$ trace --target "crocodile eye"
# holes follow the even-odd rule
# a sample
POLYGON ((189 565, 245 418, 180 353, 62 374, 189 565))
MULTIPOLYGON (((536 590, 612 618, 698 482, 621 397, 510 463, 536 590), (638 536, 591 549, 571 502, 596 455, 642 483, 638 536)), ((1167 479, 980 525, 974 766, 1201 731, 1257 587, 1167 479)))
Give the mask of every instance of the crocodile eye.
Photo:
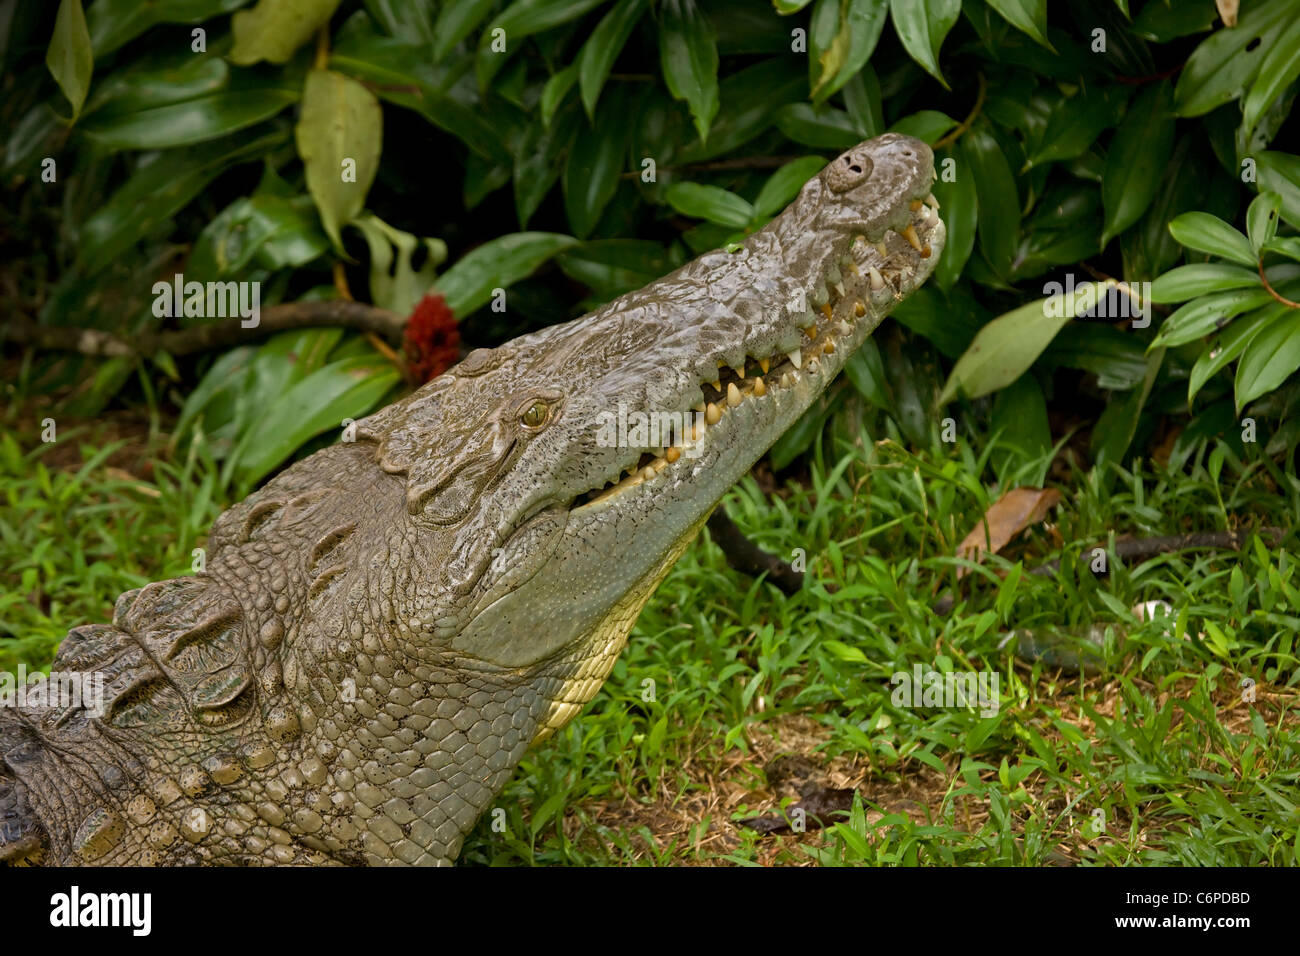
POLYGON ((544 402, 539 400, 534 402, 524 411, 520 417, 521 424, 529 428, 538 428, 545 424, 549 414, 549 406, 544 402))

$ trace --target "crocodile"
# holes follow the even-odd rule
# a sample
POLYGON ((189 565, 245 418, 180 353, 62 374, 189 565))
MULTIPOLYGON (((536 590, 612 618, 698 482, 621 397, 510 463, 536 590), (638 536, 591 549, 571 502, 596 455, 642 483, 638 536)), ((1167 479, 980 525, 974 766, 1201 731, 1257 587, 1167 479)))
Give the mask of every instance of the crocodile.
POLYGON ((289 467, 214 521, 198 573, 129 590, 116 601, 111 623, 76 626, 61 643, 45 695, 10 696, 0 711, 0 858, 10 865, 433 865, 454 863, 466 834, 495 798, 526 751, 572 719, 605 681, 641 609, 726 492, 813 402, 887 313, 926 279, 942 251, 945 231, 932 195, 933 155, 924 142, 888 133, 845 151, 806 184, 783 213, 736 244, 704 254, 670 274, 575 320, 473 352, 440 377, 346 429, 340 440, 289 467), (610 441, 599 437, 614 408, 678 415, 668 436, 610 441), (68 677, 84 679, 99 692, 70 698, 68 677))

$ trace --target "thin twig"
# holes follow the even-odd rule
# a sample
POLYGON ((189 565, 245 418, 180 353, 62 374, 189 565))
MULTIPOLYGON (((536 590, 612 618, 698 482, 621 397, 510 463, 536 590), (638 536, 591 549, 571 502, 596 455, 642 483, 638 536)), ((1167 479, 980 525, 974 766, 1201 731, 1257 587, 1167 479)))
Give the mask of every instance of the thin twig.
POLYGON ((1273 289, 1266 276, 1261 258, 1258 263, 1258 273, 1266 291, 1277 301, 1292 309, 1300 309, 1300 303, 1292 301, 1282 296, 1273 289))
POLYGON ((337 326, 375 333, 394 344, 400 343, 407 318, 369 304, 337 300, 280 304, 261 310, 257 327, 244 328, 236 316, 226 321, 177 330, 142 333, 127 339, 107 331, 67 326, 46 326, 27 321, 0 328, 0 342, 11 342, 40 349, 78 352, 86 355, 108 357, 143 357, 162 352, 177 356, 238 345, 282 331, 312 327, 337 326))
POLYGON ((985 101, 987 89, 987 83, 983 74, 979 72, 977 76, 978 82, 978 91, 975 103, 969 114, 958 127, 935 143, 932 148, 936 151, 953 143, 963 134, 968 131, 975 120, 981 112, 985 101))
POLYGON ((728 516, 723 505, 719 505, 709 518, 707 524, 711 537, 724 553, 728 564, 732 569, 751 576, 758 576, 766 571, 769 580, 787 596, 796 594, 801 590, 804 576, 802 572, 796 571, 787 563, 759 548, 745 536, 728 516))

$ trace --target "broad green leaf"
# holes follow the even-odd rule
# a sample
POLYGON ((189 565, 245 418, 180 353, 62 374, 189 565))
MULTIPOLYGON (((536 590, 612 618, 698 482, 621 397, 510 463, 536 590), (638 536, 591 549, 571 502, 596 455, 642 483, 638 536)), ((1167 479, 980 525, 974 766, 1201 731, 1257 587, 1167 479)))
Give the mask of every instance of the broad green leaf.
POLYGON ((753 203, 753 216, 757 219, 769 217, 781 210, 795 198, 805 183, 819 173, 826 165, 825 159, 817 156, 806 156, 792 161, 782 166, 767 179, 753 203))
POLYGON ((377 173, 382 145, 382 111, 377 99, 365 86, 342 74, 331 70, 312 69, 308 74, 303 93, 300 118, 295 130, 297 148, 304 165, 307 187, 320 212, 322 223, 336 250, 344 252, 339 230, 361 212, 369 189, 377 173))
POLYGON ((564 168, 563 158, 580 132, 590 135, 589 130, 576 103, 570 102, 561 109, 560 114, 545 127, 534 123, 516 155, 513 178, 516 200, 516 210, 520 225, 524 227, 561 174, 564 168))
POLYGON ((370 251, 370 299, 375 305, 400 315, 409 315, 431 287, 436 277, 436 268, 448 257, 445 243, 435 238, 420 238, 410 233, 394 228, 370 212, 352 220, 352 224, 363 233, 370 251), (427 253, 419 270, 413 267, 412 258, 422 245, 427 253))
POLYGON ((249 65, 264 60, 273 63, 286 63, 299 47, 311 40, 317 30, 327 25, 340 0, 259 0, 253 9, 236 12, 231 19, 231 28, 235 42, 229 56, 230 62, 241 65, 249 65))
POLYGON ((1155 197, 1172 151, 1174 134, 1174 119, 1169 110, 1171 90, 1166 81, 1145 88, 1130 105, 1128 113, 1117 130, 1107 153, 1102 183, 1102 197, 1106 217, 1100 246, 1136 222, 1155 197))
POLYGON ((367 357, 340 360, 317 370, 294 385, 267 407, 241 443, 235 473, 238 485, 248 489, 283 462, 303 443, 321 433, 340 428, 344 418, 360 418, 373 409, 377 402, 400 381, 401 375, 390 363, 367 357))
POLYGON ((570 150, 564 170, 562 183, 564 194, 566 215, 575 235, 584 239, 595 228, 606 207, 617 191, 625 157, 628 128, 622 121, 627 112, 631 96, 628 88, 621 86, 612 90, 601 105, 596 122, 589 127, 579 130, 570 150))
POLYGON ((450 0, 442 7, 434 28, 434 42, 432 56, 435 61, 444 61, 452 49, 478 27, 496 5, 496 0, 450 0))
POLYGON ((432 15, 435 4, 424 0, 365 0, 366 9, 390 36, 408 42, 431 43, 436 39, 432 15))
POLYGON ((577 244, 576 238, 560 234, 540 232, 522 232, 503 236, 485 243, 466 254, 436 280, 435 287, 444 297, 448 306, 458 318, 464 318, 488 302, 495 288, 505 288, 530 275, 543 263, 558 253, 577 244))
POLYGON ((1278 151, 1265 151, 1256 155, 1259 188, 1261 192, 1273 192, 1278 194, 1281 200, 1280 213, 1283 219, 1296 228, 1300 230, 1300 156, 1278 151))
POLYGON ((1254 267, 1257 260, 1250 243, 1242 234, 1222 219, 1204 212, 1192 211, 1178 216, 1169 223, 1169 232, 1181 245, 1227 259, 1244 266, 1254 267))
POLYGON ((251 0, 125 0, 94 0, 87 12, 86 17, 93 50, 97 57, 104 57, 157 24, 164 23, 197 24, 245 5, 251 0))
POLYGON ((718 55, 712 28, 693 0, 665 0, 661 8, 660 39, 660 61, 665 82, 673 98, 687 102, 701 143, 706 141, 719 104, 718 55))
POLYGON ((789 15, 798 12, 806 7, 812 0, 773 0, 773 5, 776 12, 781 15, 789 15))
POLYGON ((1218 18, 1217 11, 1213 3, 1152 3, 1148 2, 1133 22, 1133 32, 1144 39, 1158 43, 1166 43, 1178 37, 1209 30, 1214 26, 1218 18))
POLYGON ((297 267, 325 251, 330 243, 320 230, 309 197, 301 197, 301 201, 268 194, 257 194, 235 200, 206 226, 197 239, 185 267, 186 274, 201 281, 222 279, 238 275, 255 261, 264 267, 297 267), (261 256, 272 242, 277 242, 275 258, 268 263, 261 256))
MULTIPOLYGON (((969 169, 963 174, 960 169, 951 183, 942 177, 933 184, 932 191, 939 203, 939 215, 946 228, 946 239, 943 251, 933 273, 934 281, 945 290, 951 288, 960 276, 974 248, 978 222, 978 202, 975 176, 969 169)), ((936 166, 940 166, 947 152, 936 156, 936 166)))
POLYGON ((1257 273, 1232 265, 1217 263, 1202 263, 1177 267, 1157 278, 1152 282, 1151 299, 1157 303, 1180 302, 1210 293, 1259 286, 1260 280, 1257 273))
POLYGON ((81 0, 61 0, 55 19, 54 29, 46 56, 46 65, 72 107, 72 121, 79 115, 89 89, 93 66, 93 56, 90 38, 81 0))
POLYGON ((988 0, 988 4, 1013 26, 1020 30, 1040 44, 1055 53, 1046 35, 1047 0, 988 0))
POLYGON ((990 421, 990 429, 998 434, 998 446, 991 455, 993 467, 1004 487, 1016 472, 1027 463, 1043 457, 1051 447, 1051 439, 1046 402, 1041 386, 1033 374, 1027 372, 999 391, 994 398, 990 421))
POLYGON ((1009 274, 1020 237, 1020 205, 1015 178, 999 143, 982 122, 973 126, 961 140, 961 153, 965 162, 958 166, 956 175, 973 177, 978 199, 978 233, 980 245, 995 273, 1003 277, 1009 274))
POLYGON ((484 28, 480 37, 475 71, 480 88, 486 89, 495 74, 520 47, 523 39, 577 19, 606 0, 514 0, 484 28))
POLYGON ((1199 340, 1227 325, 1235 316, 1267 304, 1273 299, 1263 287, 1252 289, 1239 289, 1202 296, 1182 306, 1164 320, 1152 345, 1172 347, 1199 340))
POLYGON ((687 182, 673 184, 666 192, 666 200, 676 210, 685 215, 706 220, 737 229, 744 228, 754 219, 755 210, 751 204, 736 194, 716 186, 687 182))
POLYGON ((1242 131, 1247 134, 1254 130, 1260 119, 1269 108, 1300 75, 1300 18, 1294 15, 1271 41, 1259 67, 1258 74, 1244 100, 1242 106, 1243 117, 1241 124, 1242 131))
POLYGON ((1238 358, 1258 332, 1288 313, 1288 308, 1280 303, 1257 311, 1234 322, 1202 350, 1189 375, 1188 400, 1189 406, 1202 387, 1220 371, 1238 358))
POLYGON ((958 124, 956 120, 939 111, 931 110, 923 110, 901 118, 889 127, 889 131, 912 136, 932 145, 958 124))
POLYGON ((1276 389, 1300 367, 1300 310, 1290 309, 1253 336, 1244 351, 1238 365, 1235 384, 1235 402, 1239 411, 1255 399, 1276 389))
POLYGON ((1062 327, 1106 295, 1107 282, 1081 284, 1072 290, 1029 303, 994 319, 981 329, 968 349, 957 361, 939 398, 939 404, 945 404, 961 393, 973 399, 1006 387, 1028 370, 1062 327))
POLYGON ((539 103, 543 123, 549 126, 559 106, 579 78, 579 69, 581 64, 578 60, 551 76, 544 85, 539 103))
POLYGON ((861 396, 877 408, 887 409, 890 405, 886 384, 886 378, 879 348, 874 338, 868 337, 857 351, 849 358, 844 367, 845 375, 861 396))
POLYGON ((1109 462, 1122 462, 1137 431, 1146 402, 1157 379, 1166 354, 1165 348, 1157 348, 1148 353, 1146 373, 1141 388, 1136 388, 1123 400, 1109 404, 1099 418, 1091 439, 1092 452, 1098 464, 1109 462))
POLYGON ((204 142, 248 127, 267 120, 298 100, 297 89, 244 89, 224 91, 178 103, 124 114, 106 116, 97 114, 87 119, 83 126, 86 134, 110 149, 164 149, 204 142))
MULTIPOLYGON (((757 136, 771 125, 783 105, 800 101, 806 90, 804 73, 793 57, 771 57, 736 72, 722 80, 720 87, 721 110, 710 131, 707 145, 696 141, 683 147, 674 160, 683 163, 701 162, 733 151, 757 136)), ((659 140, 641 138, 638 156, 657 156, 661 150, 659 140)))
POLYGON ((1119 98, 1114 89, 1093 87, 1082 91, 1073 98, 1062 98, 1052 112, 1040 141, 1027 160, 1025 168, 1032 168, 1049 162, 1075 159, 1094 145, 1099 135, 1114 122, 1119 98))
POLYGON ((1247 223, 1249 243, 1257 257, 1264 245, 1276 235, 1281 198, 1276 192, 1262 192, 1252 201, 1247 213, 1247 223))
POLYGON ((938 56, 943 40, 956 22, 961 12, 961 0, 890 0, 890 13, 897 33, 905 49, 912 58, 945 87, 949 87, 941 72, 938 62, 938 56))
POLYGON ((679 244, 668 248, 655 240, 625 239, 587 241, 560 254, 555 261, 567 276, 592 288, 596 295, 608 299, 648 284, 680 266, 684 257, 679 244))
POLYGON ((578 59, 580 88, 583 105, 589 118, 594 118, 597 99, 613 65, 634 29, 648 8, 648 0, 621 0, 604 17, 584 45, 578 59))
POLYGON ((1266 252, 1275 252, 1300 262, 1300 237, 1289 237, 1279 238, 1275 237, 1263 245, 1262 250, 1266 252))
POLYGON ((1179 116, 1189 117, 1201 115, 1243 95, 1258 73, 1274 31, 1281 20, 1296 17, 1295 3, 1273 1, 1247 5, 1235 28, 1217 30, 1193 51, 1180 73, 1174 98, 1174 110, 1179 116))
POLYGON ((173 444, 181 437, 187 434, 189 428, 219 392, 232 387, 238 388, 247 373, 258 350, 255 346, 248 345, 230 349, 218 357, 185 401, 173 431, 173 444))
POLYGON ((96 272, 117 258, 137 241, 157 229, 195 197, 217 176, 251 157, 259 157, 282 144, 286 138, 286 129, 277 126, 252 138, 243 133, 201 146, 144 154, 129 178, 83 226, 80 254, 88 272, 96 272))
POLYGON ((782 108, 777 115, 777 127, 789 138, 803 145, 818 148, 842 150, 857 144, 861 140, 861 136, 853 120, 847 112, 830 107, 815 108, 810 103, 793 103, 782 108))
POLYGON ((842 21, 833 44, 833 52, 830 59, 822 58, 823 72, 814 90, 813 105, 820 105, 860 73, 869 60, 877 45, 888 14, 889 0, 849 0, 841 7, 842 21), (834 64, 835 70, 825 69, 834 64))

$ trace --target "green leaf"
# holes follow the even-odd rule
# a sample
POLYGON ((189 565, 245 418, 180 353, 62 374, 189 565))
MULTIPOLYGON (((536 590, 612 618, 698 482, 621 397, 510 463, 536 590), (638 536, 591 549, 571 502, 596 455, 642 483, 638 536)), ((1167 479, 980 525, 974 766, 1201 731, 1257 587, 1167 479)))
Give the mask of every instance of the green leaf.
POLYGON ((1259 274, 1232 265, 1216 263, 1202 263, 1177 267, 1152 281, 1151 298, 1153 302, 1164 303, 1185 301, 1208 293, 1260 286, 1259 274))
POLYGON ((245 5, 250 0, 148 0, 97 0, 91 5, 86 17, 94 55, 103 58, 157 24, 164 23, 178 23, 197 24, 245 5))
MULTIPOLYGON (((701 162, 735 150, 760 134, 772 124, 782 106, 800 99, 805 89, 805 76, 792 57, 772 57, 738 71, 722 80, 720 88, 721 111, 710 131, 707 146, 697 141, 683 147, 674 160, 683 163, 701 162)), ((638 156, 656 156, 661 151, 661 141, 656 137, 641 139, 638 156)))
POLYGON ((973 177, 978 199, 978 233, 980 245, 994 272, 1003 277, 1009 274, 1020 239, 1020 205, 1015 178, 1000 145, 984 123, 980 122, 969 130, 961 141, 965 169, 958 167, 955 175, 973 177))
POLYGON ((754 207, 740 196, 719 187, 688 182, 674 184, 668 188, 665 195, 668 202, 674 209, 685 215, 706 220, 736 229, 744 228, 753 220, 755 213, 754 207))
POLYGON ((943 77, 938 64, 938 54, 944 39, 959 17, 961 10, 961 0, 890 0, 890 14, 897 33, 908 54, 947 89, 949 84, 943 77))
POLYGON ((1172 347, 1199 340, 1225 326, 1237 315, 1267 304, 1272 300, 1267 291, 1261 288, 1250 288, 1210 294, 1196 298, 1179 308, 1164 320, 1152 345, 1172 347))
POLYGON ((1072 98, 1062 98, 1052 112, 1040 141, 1027 160, 1026 169, 1050 162, 1075 159, 1094 145, 1099 135, 1114 122, 1120 96, 1113 89, 1090 87, 1072 98))
POLYGON ((1098 464, 1122 461, 1137 431, 1145 405, 1157 378, 1166 353, 1166 349, 1158 348, 1148 354, 1146 374, 1141 387, 1134 389, 1122 402, 1113 402, 1103 411, 1094 429, 1091 443, 1094 456, 1098 464))
POLYGON ((1294 260, 1300 261, 1300 237, 1291 237, 1279 238, 1275 237, 1262 245, 1262 252, 1274 252, 1288 257, 1294 260))
POLYGON ((197 239, 185 267, 185 273, 200 281, 218 280, 238 275, 256 260, 259 265, 272 268, 297 267, 322 253, 330 245, 320 229, 310 197, 291 199, 269 194, 257 194, 235 200, 206 226, 197 239), (268 245, 274 244, 274 253, 268 251, 268 245))
POLYGON ((987 0, 988 4, 1013 26, 1020 30, 1040 44, 1055 53, 1046 35, 1047 0, 987 0))
POLYGON ((1243 117, 1241 124, 1242 132, 1248 135, 1270 107, 1300 75, 1300 17, 1295 17, 1293 12, 1292 18, 1272 40, 1260 64, 1257 76, 1242 104, 1243 117))
POLYGON ((375 305, 400 315, 409 315, 434 283, 437 268, 447 257, 446 244, 437 238, 419 238, 412 234, 392 227, 371 213, 354 218, 352 224, 363 233, 370 251, 370 299, 375 305), (427 253, 419 270, 412 267, 412 259, 423 244, 427 253))
POLYGON ((228 58, 233 64, 248 65, 264 60, 273 63, 286 63, 299 47, 308 42, 320 28, 326 26, 338 5, 340 0, 259 0, 253 9, 236 12, 231 19, 231 28, 234 38, 234 44, 228 58))
MULTIPOLYGON (((969 169, 964 176, 959 172, 951 183, 942 177, 933 184, 932 191, 939 203, 939 214, 946 227, 947 239, 933 274, 935 282, 944 290, 950 289, 960 276, 974 248, 978 221, 978 202, 975 176, 969 169)), ((948 156, 946 152, 936 157, 936 167, 948 156)))
POLYGON ((604 17, 584 45, 578 58, 581 98, 588 117, 594 119, 596 102, 612 67, 637 24, 648 9, 648 0, 621 0, 604 17))
POLYGON ((551 76, 544 85, 539 103, 543 123, 549 126, 559 106, 573 86, 578 81, 580 61, 576 61, 567 67, 551 76))
POLYGON ((1224 258, 1248 267, 1254 267, 1257 260, 1250 243, 1242 234, 1220 218, 1201 211, 1191 211, 1178 216, 1169 223, 1169 232, 1183 246, 1224 258))
POLYGON ((660 54, 661 68, 667 86, 674 99, 687 101, 701 143, 706 143, 711 124, 719 106, 718 57, 714 33, 708 21, 692 0, 665 0, 661 10, 660 37, 660 54))
POLYGON ((1188 397, 1189 406, 1196 395, 1206 383, 1220 371, 1239 357, 1255 336, 1272 322, 1287 314, 1289 308, 1279 303, 1273 306, 1262 309, 1236 321, 1202 351, 1189 374, 1188 397))
POLYGON ((1300 311, 1291 309, 1274 320, 1252 337, 1245 349, 1238 365, 1234 390, 1237 409, 1241 410, 1253 400, 1276 389, 1300 367, 1300 311))
POLYGON ((452 49, 478 27, 495 6, 496 0, 451 0, 441 9, 434 28, 433 59, 438 62, 445 60, 452 49))
POLYGON ((1080 285, 1071 290, 1029 303, 995 318, 981 329, 968 349, 957 361, 939 398, 939 403, 944 404, 961 394, 973 399, 1006 387, 1028 370, 1062 327, 1092 303, 1104 299, 1107 283, 1095 282, 1080 285))
POLYGON ((1257 257, 1260 255, 1262 247, 1276 235, 1281 198, 1276 192, 1262 192, 1252 201, 1247 213, 1247 227, 1250 245, 1257 257))
POLYGON ((309 439, 331 429, 341 428, 344 418, 361 418, 372 409, 380 399, 400 381, 400 374, 390 363, 369 357, 358 357, 337 361, 317 370, 300 381, 266 407, 240 444, 237 454, 236 481, 244 489, 250 488, 288 458, 297 448, 309 439))
POLYGON ((841 89, 863 69, 877 45, 887 17, 889 5, 888 0, 848 0, 841 8, 841 24, 827 56, 821 58, 822 73, 813 91, 813 105, 820 105, 841 89))
POLYGON ((1292 226, 1300 230, 1300 156, 1277 151, 1265 151, 1256 155, 1259 188, 1261 192, 1273 192, 1278 194, 1281 200, 1280 215, 1292 226))
POLYGON ((890 404, 888 394, 884 369, 878 346, 873 338, 867 338, 859 349, 849 358, 844 367, 845 375, 861 396, 877 408, 888 409, 890 404))
POLYGON ((330 70, 313 69, 308 73, 303 93, 301 112, 295 132, 298 153, 304 164, 307 187, 320 212, 322 223, 336 250, 343 253, 340 229, 362 212, 369 189, 377 173, 382 145, 382 111, 377 99, 365 86, 340 73, 330 70))
POLYGON ((1189 117, 1201 115, 1243 95, 1258 73, 1276 24, 1284 18, 1296 18, 1295 3, 1283 2, 1248 4, 1235 28, 1218 30, 1200 44, 1187 60, 1179 76, 1174 98, 1175 111, 1179 116, 1189 117))
POLYGON ((476 66, 476 74, 480 88, 486 89, 492 78, 521 45, 520 41, 529 36, 549 30, 582 16, 606 0, 516 0, 491 21, 480 37, 476 66), (503 50, 495 49, 499 39, 505 45, 503 50))
POLYGON ((488 302, 495 288, 505 288, 530 275, 543 263, 558 253, 577 244, 576 238, 560 234, 540 232, 520 232, 499 237, 473 249, 436 279, 435 287, 444 297, 448 306, 458 318, 464 318, 488 302))
POLYGON ((914 137, 932 145, 959 123, 940 111, 930 110, 923 110, 901 118, 889 127, 889 132, 895 132, 914 137))
POLYGON ((1219 17, 1213 3, 1152 3, 1148 2, 1133 22, 1133 32, 1144 39, 1158 43, 1166 43, 1175 38, 1211 29, 1219 17))
POLYGON ((61 0, 55 19, 54 29, 46 56, 46 65, 72 107, 72 121, 78 117, 89 89, 93 67, 93 52, 81 0, 61 0))
POLYGON ((592 288, 595 295, 607 299, 641 287, 661 277, 681 265, 684 258, 679 245, 668 247, 654 240, 625 239, 611 239, 585 242, 557 256, 557 263, 567 276, 592 288))
POLYGON ((622 122, 628 111, 631 94, 625 87, 618 87, 602 102, 597 121, 590 127, 578 131, 565 165, 562 184, 564 192, 566 215, 575 235, 584 238, 590 234, 617 190, 626 152, 627 125, 622 122))
POLYGON ((286 137, 284 128, 279 126, 252 138, 244 133, 198 147, 144 154, 130 177, 83 226, 80 253, 87 270, 93 273, 112 262, 139 240, 161 226, 175 213, 186 205, 214 179, 237 163, 279 147, 286 137))
POLYGON ((1134 223, 1148 207, 1156 195, 1172 151, 1174 135, 1174 119, 1169 110, 1171 92, 1168 83, 1163 81, 1143 89, 1130 105, 1128 113, 1116 132, 1107 154, 1102 183, 1102 196, 1105 218, 1101 246, 1134 223))
POLYGON ((297 89, 243 89, 220 92, 179 103, 118 115, 93 115, 82 125, 85 133, 109 149, 164 149, 204 142, 248 127, 267 120, 298 100, 297 89))
POLYGON ((579 132, 587 129, 577 104, 571 102, 560 111, 560 115, 545 128, 535 122, 516 154, 513 179, 516 199, 516 210, 521 227, 525 226, 564 169, 563 157, 570 148, 579 132))
POLYGON ((853 120, 846 111, 825 107, 817 109, 808 103, 793 103, 782 108, 777 114, 777 125, 787 137, 803 145, 818 148, 842 150, 857 144, 861 140, 861 136, 853 120))
POLYGON ((787 163, 779 168, 764 184, 753 204, 753 218, 760 219, 770 217, 782 209, 794 199, 807 181, 819 174, 826 164, 823 158, 816 156, 805 156, 787 163))

